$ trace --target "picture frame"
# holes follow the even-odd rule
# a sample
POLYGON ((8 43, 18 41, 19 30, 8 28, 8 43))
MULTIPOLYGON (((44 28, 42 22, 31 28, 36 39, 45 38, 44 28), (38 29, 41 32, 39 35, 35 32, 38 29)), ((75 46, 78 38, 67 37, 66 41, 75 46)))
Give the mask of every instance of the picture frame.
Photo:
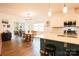
POLYGON ((8 24, 8 21, 2 21, 2 23, 7 24, 8 24))
POLYGON ((7 25, 7 28, 10 28, 10 25, 7 25))
POLYGON ((6 25, 3 25, 4 28, 6 25))

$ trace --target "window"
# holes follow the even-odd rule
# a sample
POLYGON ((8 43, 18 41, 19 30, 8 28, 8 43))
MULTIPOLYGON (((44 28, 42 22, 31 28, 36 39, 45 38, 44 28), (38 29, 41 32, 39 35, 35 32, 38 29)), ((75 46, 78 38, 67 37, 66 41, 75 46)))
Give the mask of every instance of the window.
POLYGON ((44 24, 42 23, 38 23, 34 24, 34 31, 44 31, 44 24))

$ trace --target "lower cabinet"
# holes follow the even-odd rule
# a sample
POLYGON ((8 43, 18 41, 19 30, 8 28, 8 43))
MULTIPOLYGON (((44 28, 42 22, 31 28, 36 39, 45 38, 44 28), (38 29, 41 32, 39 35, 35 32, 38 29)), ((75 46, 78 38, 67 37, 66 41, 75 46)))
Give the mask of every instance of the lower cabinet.
POLYGON ((68 47, 70 49, 74 49, 79 51, 79 45, 74 44, 70 44, 69 42, 68 47))
POLYGON ((44 48, 45 44, 46 44, 50 44, 56 46, 56 54, 54 55, 59 56, 65 55, 64 54, 65 48, 64 47, 64 43, 62 42, 55 41, 47 40, 46 38, 46 43, 44 41, 44 39, 41 39, 40 44, 41 42, 40 48, 41 46, 40 50, 41 49, 40 51, 44 53, 44 48))
POLYGON ((79 45, 74 44, 70 44, 69 42, 67 49, 68 50, 70 50, 71 54, 70 52, 71 56, 79 56, 79 45))
POLYGON ((69 56, 74 55, 79 55, 78 53, 76 54, 76 50, 78 52, 79 50, 79 45, 73 44, 68 43, 66 48, 65 46, 64 48, 64 42, 54 41, 46 39, 41 39, 40 42, 40 52, 43 53, 44 53, 45 48, 44 50, 45 46, 45 44, 50 44, 56 46, 56 54, 54 55, 59 56, 69 56), (71 50, 75 52, 72 52, 72 54, 71 54, 71 50), (46 40, 45 42, 43 41, 46 40))

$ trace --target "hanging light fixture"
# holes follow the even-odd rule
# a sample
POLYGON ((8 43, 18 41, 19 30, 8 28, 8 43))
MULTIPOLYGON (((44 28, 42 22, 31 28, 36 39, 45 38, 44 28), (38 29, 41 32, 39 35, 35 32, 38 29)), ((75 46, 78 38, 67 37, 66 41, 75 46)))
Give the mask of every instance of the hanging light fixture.
POLYGON ((48 16, 52 16, 52 9, 50 7, 50 0, 49 1, 49 7, 48 12, 48 16))
POLYGON ((50 8, 48 11, 48 16, 52 16, 52 10, 50 8))
POLYGON ((68 9, 66 5, 67 4, 64 4, 63 13, 67 13, 68 9))

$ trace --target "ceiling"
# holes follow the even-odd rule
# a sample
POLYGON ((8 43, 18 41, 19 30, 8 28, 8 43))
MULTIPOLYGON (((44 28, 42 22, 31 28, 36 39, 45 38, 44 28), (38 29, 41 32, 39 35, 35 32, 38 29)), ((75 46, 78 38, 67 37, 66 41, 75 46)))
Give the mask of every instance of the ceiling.
MULTIPOLYGON (((0 3, 0 12, 1 12, 14 15, 22 17, 24 17, 24 13, 28 11, 32 11, 32 12, 36 13, 37 16, 38 14, 41 13, 43 14, 44 13, 42 12, 47 13, 49 6, 49 4, 47 3, 0 3)), ((51 2, 50 7, 54 12, 61 11, 63 10, 61 9, 65 6, 64 5, 63 3, 52 3, 51 2)), ((69 9, 75 8, 79 8, 79 4, 77 3, 69 3, 71 4, 68 3, 66 4, 69 9)))

